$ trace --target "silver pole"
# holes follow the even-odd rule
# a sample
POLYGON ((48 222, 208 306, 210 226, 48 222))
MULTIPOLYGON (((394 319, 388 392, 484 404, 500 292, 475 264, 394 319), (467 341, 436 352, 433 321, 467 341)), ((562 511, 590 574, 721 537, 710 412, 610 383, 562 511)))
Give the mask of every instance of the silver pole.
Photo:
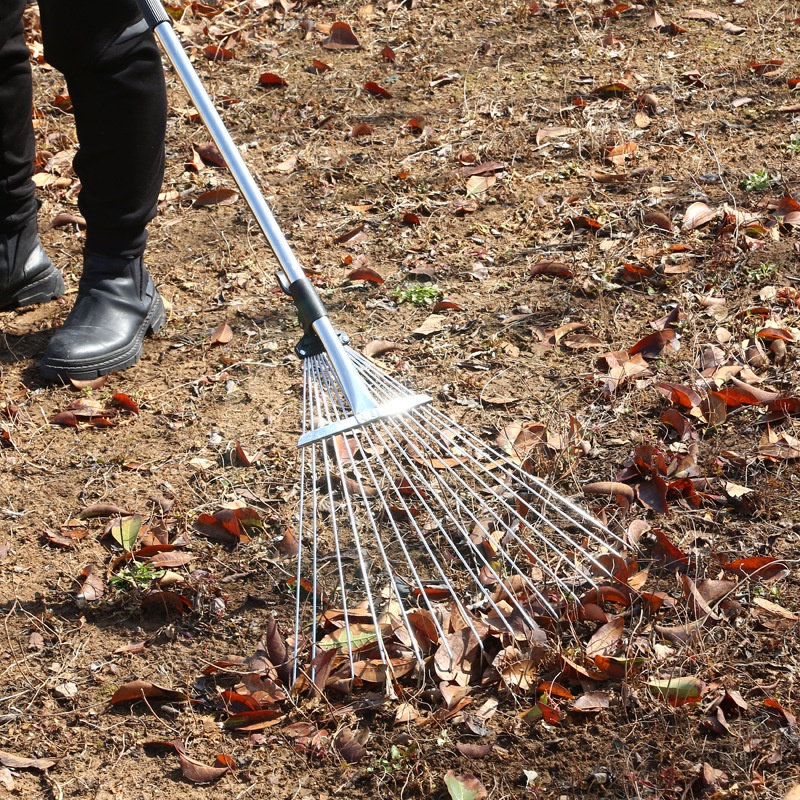
POLYGON ((155 29, 155 33, 190 96, 221 153, 236 183, 264 233, 276 257, 290 282, 303 278, 306 274, 295 256, 253 177, 249 171, 240 152, 223 123, 212 101, 194 69, 177 35, 169 23, 161 23, 155 29))
MULTIPOLYGON (((146 18, 155 18, 153 30, 192 100, 225 161, 235 181, 262 230, 289 283, 305 278, 305 273, 289 245, 262 193, 189 59, 184 48, 168 20, 158 0, 141 0, 147 9, 146 18)), ((416 395, 397 403, 378 405, 352 361, 327 316, 323 316, 312 323, 312 327, 325 349, 353 413, 349 420, 334 426, 326 426, 320 431, 306 433, 301 439, 301 444, 319 440, 376 419, 403 412, 431 401, 427 395, 416 395)))

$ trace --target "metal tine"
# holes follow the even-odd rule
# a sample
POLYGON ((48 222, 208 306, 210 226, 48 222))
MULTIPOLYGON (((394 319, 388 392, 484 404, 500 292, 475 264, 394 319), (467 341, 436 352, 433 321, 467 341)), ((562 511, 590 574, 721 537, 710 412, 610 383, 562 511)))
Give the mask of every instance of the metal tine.
MULTIPOLYGON (((491 485, 460 459, 459 467, 481 487, 491 495, 495 496, 504 510, 521 526, 533 532, 536 538, 548 549, 553 551, 563 563, 568 563, 577 574, 594 585, 592 578, 582 570, 578 564, 568 560, 555 543, 531 524, 509 503, 496 495, 491 485)), ((503 529, 535 559, 539 566, 569 594, 571 589, 556 573, 552 567, 544 561, 495 509, 486 505, 486 510, 503 529)), ((399 423, 406 427, 406 435, 403 440, 409 443, 408 433, 416 425, 427 434, 419 439, 424 449, 437 458, 443 454, 431 445, 431 438, 442 429, 436 428, 426 432, 417 415, 404 417, 399 423)), ((577 544, 550 520, 534 508, 529 507, 541 521, 549 526, 567 541, 583 552, 590 560, 594 560, 592 556, 577 544)), ((455 468, 443 461, 444 471, 466 490, 472 492, 475 488, 458 473, 455 468)), ((488 474, 495 483, 497 479, 475 457, 465 453, 466 458, 470 460, 478 470, 488 474)), ((459 504, 464 505, 454 488, 441 481, 459 504)), ((474 523, 481 525, 480 519, 469 512, 474 523)), ((425 454, 417 449, 418 456, 425 459, 425 454)), ((602 565, 597 566, 603 569, 602 565)))
MULTIPOLYGON (((319 586, 319 531, 318 524, 320 503, 319 494, 318 466, 319 456, 316 447, 304 448, 310 450, 311 476, 306 480, 310 486, 312 495, 311 514, 311 532, 313 544, 312 583, 312 609, 311 658, 312 664, 316 656, 317 646, 316 628, 320 611, 321 590, 319 586)), ((319 411, 321 386, 317 378, 315 366, 310 360, 304 363, 304 384, 308 384, 308 390, 304 394, 304 418, 308 421, 303 430, 313 429, 315 416, 319 411)), ((335 517, 332 512, 330 526, 334 541, 334 551, 337 556, 337 568, 341 574, 342 569, 338 543, 338 527, 335 517)), ((307 517, 305 506, 301 504, 301 521, 307 517)), ((347 619, 347 604, 346 597, 343 603, 345 619, 347 619)), ((312 668, 312 681, 314 678, 314 669, 312 668)))
MULTIPOLYGON (((445 415, 428 408, 418 409, 403 418, 407 421, 411 419, 418 422, 422 419, 427 419, 437 434, 443 428, 456 429, 487 458, 492 458, 496 467, 511 479, 522 482, 537 498, 561 517, 577 527, 594 541, 603 545, 616 556, 616 552, 606 541, 540 493, 531 487, 529 481, 533 479, 561 502, 577 511, 582 519, 621 542, 622 540, 581 509, 556 493, 533 476, 519 468, 501 454, 492 453, 486 449, 486 445, 445 415)), ((577 563, 568 561, 557 545, 524 518, 509 503, 502 501, 504 506, 519 525, 531 531, 549 549, 558 554, 560 560, 570 564, 571 569, 596 588, 596 583, 577 563)), ((583 555, 601 572, 608 578, 614 579, 610 570, 550 519, 534 507, 528 506, 538 519, 554 531, 566 542, 583 555)), ((506 522, 495 517, 509 533, 539 564, 562 588, 571 593, 569 589, 539 557, 535 552, 530 551, 527 545, 506 522)), ((465 456, 481 473, 490 475, 493 483, 499 484, 498 478, 473 456, 465 452, 465 456)), ((463 468, 488 491, 492 491, 491 486, 461 461, 463 468)), ((372 369, 368 372, 379 386, 377 378, 387 378, 387 383, 393 383, 388 377, 372 369)), ((448 467, 448 471, 468 490, 472 488, 457 475, 453 469, 448 467)), ((504 552, 504 558, 515 567, 515 562, 504 552)))
MULTIPOLYGON (((300 465, 306 480, 311 473, 313 563, 314 571, 312 609, 316 626, 319 612, 318 539, 320 479, 316 468, 322 463, 330 507, 330 527, 333 534, 351 673, 354 667, 342 546, 344 522, 339 520, 334 490, 338 488, 347 513, 369 613, 375 625, 382 660, 392 669, 382 633, 368 562, 369 549, 356 512, 359 507, 373 535, 391 594, 395 598, 418 665, 424 666, 420 648, 398 581, 399 573, 386 548, 397 543, 415 584, 451 659, 453 655, 418 568, 420 561, 442 581, 477 640, 481 640, 457 591, 429 541, 431 531, 423 531, 400 487, 404 482, 415 494, 414 504, 424 509, 480 594, 514 637, 515 631, 478 576, 478 564, 501 585, 505 585, 481 547, 470 539, 468 522, 486 531, 487 516, 504 535, 495 544, 501 563, 556 617, 554 608, 502 542, 516 543, 565 594, 572 595, 575 589, 559 575, 559 565, 547 563, 518 532, 529 532, 570 571, 594 586, 593 578, 575 561, 569 560, 552 537, 541 531, 537 523, 547 526, 610 578, 610 571, 546 514, 548 510, 615 554, 614 549, 596 531, 625 543, 583 509, 561 495, 442 413, 424 406, 402 415, 372 422, 341 435, 344 453, 328 439, 311 446, 310 464, 304 454, 300 465), (497 491, 515 491, 506 481, 521 484, 532 521, 521 515, 513 503, 497 491), (430 481, 419 465, 436 458, 445 467, 430 481), (393 516, 390 501, 398 503, 409 523, 409 531, 401 530, 393 516), (426 552, 427 559, 411 555, 406 539, 411 531, 426 552), (497 507, 486 503, 477 512, 464 498, 483 503, 476 490, 484 490, 497 507), (476 563, 471 565, 462 551, 465 544, 476 563), (334 487, 333 467, 339 470, 340 482, 334 487), (365 486, 375 485, 377 495, 371 498, 365 486), (452 447, 442 435, 443 430, 453 435, 452 447), (450 524, 461 534, 456 543, 450 524), (457 458, 455 467, 444 459, 457 458), (384 452, 388 457, 369 457, 384 452), (355 459, 360 451, 367 457, 355 459)), ((338 375, 326 353, 305 359, 303 433, 352 414, 338 375)), ((369 390, 378 402, 410 395, 411 391, 352 349, 345 348, 369 390)), ((537 626, 510 586, 505 597, 532 628, 537 626)), ((302 540, 299 536, 297 605, 299 610, 302 540)), ((301 532, 308 490, 301 485, 301 532)), ((312 660, 316 651, 316 634, 312 638, 312 660)), ((295 662, 300 635, 295 635, 295 662)), ((295 623, 298 633, 300 622, 298 609, 295 623)))
MULTIPOLYGON (((406 427, 406 432, 405 442, 410 443, 408 434, 413 429, 412 424, 416 422, 425 435, 419 435, 419 442, 423 450, 427 450, 431 457, 437 457, 444 455, 432 446, 431 441, 436 438, 419 423, 419 412, 397 418, 396 423, 406 427)), ((551 568, 541 560, 535 552, 530 551, 528 546, 499 514, 492 509, 488 509, 496 521, 521 545, 533 556, 542 568, 566 590, 570 591, 568 587, 562 582, 551 568)), ((566 560, 560 550, 546 537, 535 528, 529 525, 519 513, 510 504, 498 497, 503 507, 522 525, 527 525, 546 546, 558 553, 561 560, 566 560)), ((497 497, 491 486, 471 469, 462 460, 460 465, 473 479, 487 491, 497 497)), ((455 478, 462 487, 468 490, 473 489, 454 468, 443 462, 443 466, 450 475, 455 478)), ((485 474, 489 474, 494 482, 497 479, 479 461, 472 456, 468 456, 472 463, 485 474)), ((451 487, 446 487, 459 507, 465 508, 463 501, 451 487)), ((574 562, 567 562, 579 574, 593 584, 591 577, 587 575, 574 562)), ((561 536, 566 535, 543 515, 537 514, 542 520, 553 527, 561 536)), ((469 516, 473 523, 482 525, 481 520, 470 512, 469 516)), ((416 448, 418 457, 425 460, 425 454, 416 448)), ((402 450, 402 444, 394 437, 394 444, 402 450)), ((540 597, 552 611, 552 608, 540 594, 540 597)), ((447 506, 442 502, 443 507, 448 510, 447 506)), ((512 559, 508 558, 509 562, 514 563, 512 559)))
MULTIPOLYGON (((527 552, 531 554, 544 571, 551 576, 564 591, 570 593, 570 587, 565 584, 548 564, 543 561, 535 552, 530 551, 528 544, 524 542, 499 514, 493 511, 492 515, 495 519, 527 552)), ((530 528, 534 533, 545 545, 558 554, 560 559, 566 561, 563 554, 553 542, 524 520, 508 503, 501 501, 506 509, 516 518, 518 523, 530 528)), ((509 554, 503 550, 502 554, 505 561, 512 567, 512 571, 516 572, 554 615, 556 615, 549 603, 530 581, 528 577, 524 575, 509 554)), ((391 390, 399 387, 402 393, 404 389, 401 384, 396 384, 381 373, 373 369, 369 369, 367 374, 374 379, 372 383, 375 388, 380 388, 381 384, 380 378, 386 378, 385 382, 391 390)), ((541 520, 552 528, 573 546, 582 551, 582 548, 546 517, 534 508, 532 510, 541 520)), ((420 437, 420 442, 424 448, 435 456, 441 455, 430 445, 431 437, 430 432, 424 431, 425 435, 420 437)), ((410 419, 419 423, 419 417, 425 418, 427 409, 421 409, 399 418, 407 423, 410 419)), ((462 464, 470 476, 491 493, 493 488, 473 470, 467 468, 462 464)), ((464 488, 469 490, 473 488, 459 475, 455 471, 451 466, 446 469, 464 488)), ((492 475, 474 456, 468 456, 472 463, 485 474, 489 474, 493 482, 497 481, 496 476, 492 475)), ((594 586, 592 578, 588 575, 575 563, 568 562, 574 571, 594 586)), ((506 470, 507 475, 527 483, 528 474, 520 470, 516 475, 506 470)), ((444 415, 440 415, 442 423, 451 429, 457 427, 455 423, 444 415)), ((450 492, 455 502, 463 507, 463 502, 451 488, 450 492)), ((470 519, 479 526, 481 522, 474 514, 469 513, 470 519)), ((481 452, 486 453, 486 445, 480 441, 476 440, 481 452)), ((554 507, 559 514, 574 523, 560 508, 554 507)), ((442 506, 446 513, 451 512, 445 503, 440 501, 442 506)), ((402 448, 402 447, 395 437, 394 444, 402 448)), ((496 454, 487 455, 487 457, 498 458, 496 454)), ((598 568, 604 571, 603 565, 597 564, 598 568)), ((424 459, 424 454, 418 451, 418 455, 424 459)), ((458 525, 459 521, 453 516, 453 521, 458 525)), ((472 546, 472 543, 466 536, 465 540, 472 546)), ((594 560, 590 553, 586 555, 593 561, 594 560)), ((539 497, 539 493, 534 490, 534 494, 539 497)), ((546 498, 540 498, 544 502, 548 502, 546 498)), ((396 390, 390 396, 398 394, 396 390)), ((593 524, 598 524, 594 519, 593 524)), ((491 569, 490 565, 486 567, 491 569)))
MULTIPOLYGON (((417 480, 423 481, 436 498, 446 517, 450 519, 462 533, 462 540, 478 558, 490 573, 502 585, 502 580, 480 549, 470 538, 463 521, 458 519, 449 504, 434 487, 432 483, 426 480, 418 466, 411 460, 408 465, 414 470, 417 480)), ((549 601, 522 570, 500 542, 496 542, 498 551, 512 571, 521 577, 526 586, 537 596, 553 617, 557 615, 549 601)), ((449 493, 458 509, 467 516, 472 524, 484 528, 483 521, 465 505, 453 487, 440 480, 439 485, 449 493)), ((570 593, 570 587, 562 581, 556 573, 522 542, 528 553, 533 556, 545 572, 566 592, 570 593)), ((487 506, 484 511, 489 514, 514 538, 514 533, 497 512, 487 506)), ((466 488, 472 488, 450 467, 446 467, 447 471, 455 476, 456 480, 466 488)), ((426 442, 421 440, 422 446, 435 456, 441 455, 426 442)), ((396 436, 388 430, 388 426, 384 425, 393 442, 398 448, 402 448, 396 436)), ((474 579, 484 592, 487 598, 491 597, 482 585, 479 577, 471 573, 474 579)), ((414 445, 414 450, 421 459, 425 460, 425 453, 414 445)), ((457 546, 445 532, 449 544, 457 551, 457 546)), ((523 608, 519 607, 529 623, 534 625, 523 608)), ((407 444, 411 444, 409 437, 403 437, 407 444)))
MULTIPOLYGON (((350 431, 343 441, 352 465, 351 470, 355 476, 379 551, 404 624, 409 636, 417 663, 422 667, 424 662, 414 630, 402 601, 402 593, 397 582, 396 570, 391 564, 380 531, 379 521, 372 509, 357 462, 354 458, 355 452, 350 444, 350 438, 357 440, 358 449, 366 450, 360 438, 366 438, 371 450, 378 451, 370 435, 371 425, 350 431)), ((431 615, 433 623, 449 656, 454 658, 435 610, 424 590, 424 583, 408 550, 402 533, 394 520, 386 493, 378 492, 378 499, 385 517, 404 556, 406 562, 420 590, 424 603, 431 615)), ((478 638, 480 637, 471 622, 469 616, 442 567, 415 521, 405 500, 395 486, 396 498, 404 508, 417 531, 417 536, 429 555, 430 563, 450 590, 464 619, 478 638)), ((364 465, 371 481, 377 487, 381 478, 376 472, 370 459, 365 459, 364 465)), ((388 486, 394 486, 393 477, 384 460, 378 459, 388 486)), ((372 615, 377 629, 380 624, 379 617, 372 615)), ((370 581, 367 572, 362 576, 366 585, 370 581)), ((347 484, 343 484, 343 492, 348 492, 347 484)))
MULTIPOLYGON (((312 496, 311 513, 311 531, 313 548, 312 553, 312 583, 311 602, 312 606, 311 659, 312 665, 316 656, 316 630, 321 596, 318 586, 319 562, 318 530, 317 521, 319 517, 319 493, 317 477, 317 448, 310 448, 310 484, 312 496)), ((304 430, 313 428, 314 404, 318 389, 313 370, 306 369, 304 384, 304 430)), ((306 518, 306 508, 301 499, 300 523, 306 518)), ((315 668, 312 667, 311 677, 313 682, 315 675, 315 668)), ((342 603, 347 615, 346 603, 342 603)), ((335 527, 334 523, 334 539, 336 539, 335 527)), ((301 493, 306 490, 301 487, 301 493)), ((300 588, 298 583, 298 593, 300 588)))
MULTIPOLYGON (((423 667, 424 661, 417 638, 402 599, 402 592, 397 579, 397 569, 390 562, 380 531, 378 520, 372 511, 368 496, 363 490, 364 484, 357 466, 354 462, 352 470, 360 487, 383 563, 406 630, 412 643, 412 648, 418 664, 423 667)), ((424 591, 424 582, 419 575, 418 570, 408 550, 401 532, 393 516, 386 493, 378 492, 377 498, 386 521, 393 532, 396 541, 402 551, 407 565, 420 589, 426 607, 431 614, 433 623, 450 658, 454 657, 434 609, 424 591)), ((427 544, 421 539, 426 546, 433 566, 437 568, 443 581, 450 585, 449 580, 427 544)), ((371 449, 376 449, 369 433, 370 426, 364 426, 353 438, 366 438, 371 449)), ((371 480, 377 487, 379 479, 370 460, 366 458, 364 465, 371 480)), ((392 485, 392 476, 382 459, 377 461, 381 465, 388 484, 392 485)), ((396 493, 397 499, 412 520, 410 510, 401 494, 396 493)), ((345 441, 348 454, 352 459, 356 453, 351 449, 349 441, 345 441)), ((459 608, 467 622, 469 618, 464 606, 458 601, 459 608)), ((363 445, 359 440, 358 448, 363 450, 363 445)), ((375 625, 379 626, 379 620, 375 620, 375 625)))
MULTIPOLYGON (((292 683, 296 682, 298 675, 299 654, 301 635, 301 620, 302 594, 301 585, 303 561, 303 551, 305 536, 305 512, 308 460, 313 457, 313 449, 309 455, 308 448, 304 448, 301 454, 299 495, 298 540, 298 549, 296 561, 295 611, 292 677, 292 683)), ((309 404, 308 404, 310 380, 308 372, 304 369, 303 394, 303 411, 302 426, 303 434, 307 431, 310 423, 309 404)), ((316 541, 312 545, 312 559, 316 552, 316 541)), ((312 564, 313 575, 317 573, 312 564)), ((316 537, 315 532, 312 528, 312 536, 316 537)))
MULTIPOLYGON (((396 477, 391 472, 383 459, 377 459, 388 485, 392 487, 394 496, 405 514, 410 526, 429 557, 429 565, 445 586, 467 625, 480 641, 480 637, 471 620, 470 615, 426 538, 424 532, 416 521, 411 508, 396 483, 396 477)), ((454 657, 436 612, 425 589, 425 582, 421 577, 407 546, 404 535, 395 521, 386 493, 379 493, 379 498, 386 518, 393 532, 418 589, 423 602, 430 614, 434 625, 441 638, 441 642, 451 659, 454 657)), ((415 650, 419 651, 415 634, 402 601, 402 595, 395 576, 396 570, 388 563, 379 530, 377 527, 375 533, 378 544, 383 554, 388 577, 392 583, 401 613, 410 637, 415 643, 415 650)), ((378 450, 370 432, 374 433, 379 439, 381 447, 385 447, 385 441, 376 428, 375 423, 361 429, 362 435, 367 438, 373 451, 378 450)), ((409 480, 398 461, 393 458, 400 471, 400 479, 406 479, 419 499, 424 502, 424 498, 409 480)), ((365 459, 365 466, 374 482, 378 484, 378 477, 370 460, 365 459)), ((470 571, 471 576, 476 579, 475 575, 470 571)), ((431 514, 432 519, 436 519, 435 515, 431 514)))
MULTIPOLYGON (((415 634, 402 601, 402 594, 395 575, 396 571, 390 563, 376 517, 372 511, 357 464, 353 458, 355 454, 347 437, 343 437, 348 456, 351 460, 353 473, 359 486, 386 572, 392 587, 418 663, 422 666, 423 660, 415 634)), ((386 518, 403 553, 406 562, 418 586, 425 605, 448 653, 452 660, 453 656, 435 610, 424 590, 424 582, 420 576, 406 545, 403 535, 393 518, 386 493, 378 492, 378 498, 386 518)), ((479 635, 472 624, 468 613, 420 528, 413 518, 405 499, 395 486, 394 490, 396 498, 404 508, 416 531, 417 537, 427 552, 431 565, 448 588, 464 619, 479 640, 479 635)), ((374 453, 377 448, 369 433, 372 425, 349 431, 348 436, 355 439, 366 438, 374 453)), ((370 479, 377 486, 380 482, 372 463, 368 458, 364 463, 370 479)), ((388 485, 394 486, 393 476, 383 460, 377 459, 388 485)), ((336 374, 326 372, 325 379, 329 381, 336 374)), ((364 571, 363 578, 366 585, 369 581, 368 574, 364 571)), ((343 493, 347 493, 347 485, 343 483, 343 493)), ((379 619, 375 617, 375 625, 379 627, 379 619)), ((359 441, 358 445, 363 451, 364 445, 359 441)), ((342 412, 347 413, 343 404, 342 412)))
MULTIPOLYGON (((390 664, 390 660, 379 625, 379 619, 369 578, 369 574, 350 491, 344 477, 342 457, 338 449, 334 447, 334 458, 341 477, 340 487, 347 511, 365 591, 368 607, 376 628, 377 642, 384 663, 390 664)), ((319 393, 325 400, 324 407, 319 408, 321 418, 327 422, 337 419, 347 412, 347 407, 340 394, 338 403, 333 402, 336 392, 334 386, 338 384, 335 373, 332 368, 324 369, 320 367, 328 364, 327 358, 316 360, 318 384, 320 388, 324 385, 328 389, 327 394, 319 393)), ((349 657, 352 675, 354 671, 352 640, 347 610, 346 589, 341 554, 341 546, 337 527, 334 536, 339 572, 340 587, 342 594, 349 657)), ((324 442, 319 444, 324 459, 332 520, 336 520, 330 456, 324 442)), ((357 474, 357 483, 364 502, 365 510, 369 516, 373 530, 377 535, 377 526, 369 506, 361 478, 357 474)), ((343 440, 348 451, 351 447, 348 440, 345 436, 343 440)), ((387 573, 391 574, 390 564, 386 561, 387 573)), ((348 457, 352 462, 353 452, 348 452, 348 457)))
MULTIPOLYGON (((351 674, 354 670, 354 663, 346 583, 344 574, 343 549, 339 534, 339 522, 334 500, 333 479, 329 453, 323 442, 312 448, 316 454, 318 449, 321 454, 329 501, 330 527, 332 535, 338 574, 351 674)), ((309 366, 314 379, 312 397, 312 422, 315 415, 327 422, 338 417, 337 409, 342 407, 342 399, 330 377, 330 370, 324 369, 326 360, 315 358, 309 366)), ((355 529, 354 532, 355 544, 363 574, 365 565, 355 529)), ((319 541, 317 537, 319 514, 319 504, 314 511, 314 521, 315 541, 319 541)), ((316 646, 316 628, 318 617, 318 610, 314 608, 314 630, 312 654, 316 646)), ((313 485, 318 488, 319 479, 315 470, 312 475, 313 485)), ((315 597, 319 572, 315 569, 314 576, 315 597)))
MULTIPOLYGON (((585 510, 557 492, 536 476, 526 472, 509 460, 507 456, 499 451, 491 452, 485 443, 454 420, 435 408, 429 406, 413 411, 414 416, 430 416, 434 429, 440 429, 444 425, 455 431, 467 442, 498 464, 499 469, 510 478, 523 481, 529 489, 559 515, 573 524, 594 541, 604 546, 615 555, 619 555, 605 538, 598 535, 595 531, 600 530, 604 536, 611 538, 624 548, 628 546, 624 540, 601 523, 585 510), (587 527, 569 515, 549 498, 555 498, 558 502, 592 527, 587 527), (539 491, 530 486, 533 482, 539 491)), ((348 352, 371 390, 378 390, 386 398, 407 394, 411 391, 398 381, 378 370, 367 358, 348 347, 348 352)))
MULTIPOLYGON (((421 482, 436 499, 445 517, 449 518, 458 529, 464 530, 463 521, 458 519, 453 512, 451 506, 425 477, 416 464, 409 462, 415 474, 415 480, 411 480, 411 476, 393 453, 403 450, 385 420, 356 430, 365 435, 370 428, 380 437, 381 444, 414 491, 419 501, 423 504, 444 537, 485 599, 504 622, 512 636, 514 632, 490 594, 482 584, 479 577, 466 560, 448 531, 441 523, 439 516, 425 499, 424 493, 416 488, 421 482), (390 447, 378 430, 378 424, 383 428, 395 447, 390 447)), ((481 639, 451 582, 442 568, 440 561, 432 551, 423 532, 411 513, 407 514, 419 540, 427 551, 433 565, 457 603, 466 622, 479 640, 481 639)), ((556 613, 547 599, 504 549, 501 545, 497 547, 511 571, 519 575, 528 588, 555 617, 556 613)), ((463 541, 492 576, 502 585, 502 580, 485 556, 464 531, 463 541)), ((399 529, 392 523, 397 538, 407 562, 417 577, 414 565, 399 529)), ((525 609, 513 596, 508 595, 530 628, 535 628, 536 624, 525 609)), ((451 492, 454 499, 474 524, 482 524, 473 512, 469 512, 455 493, 451 492)), ((569 592, 569 587, 542 561, 541 565, 563 590, 569 592)), ((379 531, 375 526, 374 531, 384 559, 385 553, 379 531)), ((391 512, 385 497, 381 495, 387 516, 391 520, 391 512)), ((432 612, 422 582, 418 581, 421 593, 432 612)), ((409 511, 405 499, 396 491, 397 500, 409 511)), ((390 483, 392 477, 384 461, 380 461, 390 483)), ((393 577, 394 571, 387 562, 387 574, 393 577)), ((367 459, 367 467, 374 479, 374 474, 367 459)), ((443 631, 437 626, 438 632, 443 636, 443 631)), ((496 514, 497 521, 503 521, 496 514)), ((408 630, 411 636, 414 630, 408 630)))
MULTIPOLYGON (((428 501, 426 496, 435 497, 446 518, 453 522, 463 535, 463 541, 492 576, 501 584, 502 580, 480 549, 470 540, 461 520, 457 519, 447 503, 434 486, 413 462, 408 462, 414 473, 414 480, 394 454, 393 449, 386 447, 387 451, 404 478, 412 487, 417 498, 426 510, 480 592, 505 623, 510 634, 514 632, 489 592, 481 582, 480 577, 466 560, 436 511, 428 501), (416 488, 420 483, 424 485, 428 492, 416 488)), ((445 584, 461 609, 461 602, 450 580, 444 575, 438 560, 431 550, 423 531, 411 515, 411 521, 417 535, 429 553, 433 562, 443 575, 445 584)), ((504 559, 521 578, 551 613, 556 614, 547 600, 502 548, 498 549, 503 552, 504 559)), ((536 624, 515 598, 509 595, 511 601, 518 609, 529 626, 535 628, 536 624)), ((393 443, 397 445, 397 440, 389 429, 385 421, 380 421, 382 426, 393 443)), ((478 639, 481 639, 466 615, 465 620, 478 639)), ((385 447, 386 441, 381 434, 376 432, 385 447)), ((404 498, 398 493, 403 505, 408 508, 404 498)), ((478 522, 476 518, 469 512, 472 522, 478 522)))

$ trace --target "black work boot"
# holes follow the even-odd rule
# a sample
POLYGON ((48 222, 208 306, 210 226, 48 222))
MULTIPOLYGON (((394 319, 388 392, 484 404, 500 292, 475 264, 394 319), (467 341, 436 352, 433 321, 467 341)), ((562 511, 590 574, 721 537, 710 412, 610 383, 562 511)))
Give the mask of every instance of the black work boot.
POLYGON ((44 252, 39 239, 36 218, 32 217, 21 230, 13 234, 0 234, 0 311, 47 302, 63 295, 65 288, 61 274, 44 252))
POLYGON ((162 300, 144 266, 142 256, 132 259, 108 257, 87 253, 84 257, 84 267, 75 304, 63 325, 53 336, 39 364, 41 375, 48 379, 65 379, 88 380, 130 367, 140 359, 145 335, 159 331, 165 321, 165 312, 162 300))

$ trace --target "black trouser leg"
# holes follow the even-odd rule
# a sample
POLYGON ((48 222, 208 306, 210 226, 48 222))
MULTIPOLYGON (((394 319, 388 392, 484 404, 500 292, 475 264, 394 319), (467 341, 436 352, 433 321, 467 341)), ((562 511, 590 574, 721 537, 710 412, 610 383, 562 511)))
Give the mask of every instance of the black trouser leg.
POLYGON ((45 58, 65 75, 73 105, 80 148, 73 165, 82 183, 78 204, 87 222, 84 267, 76 302, 62 328, 55 333, 39 365, 44 377, 88 379, 130 367, 139 360, 145 335, 160 329, 166 319, 163 304, 142 260, 148 222, 154 217, 163 176, 166 121, 166 91, 160 55, 151 32, 141 20, 135 0, 40 0, 45 58))
POLYGON ((35 215, 37 210, 33 184, 30 179, 33 171, 34 147, 34 136, 31 122, 32 102, 32 88, 28 49, 25 42, 22 21, 22 15, 26 4, 25 0, 3 0, 0 4, 0 233, 9 234, 17 233, 35 215))
POLYGON ((155 216, 164 167, 164 144, 167 112, 165 84, 160 54, 150 31, 141 23, 138 7, 133 0, 39 0, 46 60, 64 73, 73 105, 80 148, 73 165, 82 183, 78 204, 87 224, 86 250, 106 256, 133 258, 143 253, 146 237, 145 225, 155 216))
POLYGON ((31 117, 32 107, 32 84, 28 49, 25 42, 22 20, 26 0, 4 0, 0 9, 0 311, 45 302, 61 295, 64 290, 63 279, 44 252, 39 241, 36 218, 37 206, 32 176, 35 146, 31 117))

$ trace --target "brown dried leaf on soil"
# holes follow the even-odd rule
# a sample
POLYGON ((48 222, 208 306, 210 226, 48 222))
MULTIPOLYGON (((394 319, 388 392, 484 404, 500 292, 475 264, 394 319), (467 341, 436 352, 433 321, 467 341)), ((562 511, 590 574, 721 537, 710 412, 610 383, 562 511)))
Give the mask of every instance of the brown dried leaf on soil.
POLYGON ((124 684, 117 689, 109 701, 112 706, 122 703, 135 702, 145 698, 165 702, 185 702, 189 700, 189 696, 184 692, 160 686, 150 681, 136 680, 124 684))
POLYGON ((758 449, 759 455, 766 460, 777 461, 800 459, 800 440, 787 432, 776 433, 769 428, 762 436, 759 442, 758 449))
POLYGON ((282 88, 288 85, 287 81, 283 77, 276 73, 270 72, 260 74, 258 84, 260 86, 268 88, 282 88))
POLYGON ((336 21, 331 25, 329 36, 320 44, 323 48, 331 50, 351 50, 360 48, 361 44, 348 23, 341 21, 336 21))
POLYGON ((790 571, 789 565, 780 559, 767 556, 755 556, 741 559, 720 565, 724 571, 742 576, 750 580, 770 582, 782 579, 789 575, 790 571))
POLYGON ((25 769, 46 770, 56 765, 61 759, 60 757, 42 758, 32 758, 21 756, 5 751, 0 751, 0 762, 6 767, 13 769, 25 769))
POLYGON ((231 757, 224 754, 217 754, 213 765, 207 765, 187 755, 182 751, 178 751, 178 757, 182 773, 186 779, 194 783, 202 784, 214 782, 233 769, 235 769, 236 763, 231 757))
POLYGON ((78 580, 80 587, 79 591, 74 595, 76 600, 80 602, 92 602, 102 597, 106 589, 105 584, 101 576, 96 573, 93 565, 86 565, 79 575, 78 580))
POLYGON ((572 707, 573 711, 588 713, 598 712, 609 708, 610 704, 610 696, 608 692, 604 691, 589 691, 577 698, 572 707))
POLYGON ((755 597, 753 601, 754 608, 753 615, 759 622, 762 625, 770 630, 786 632, 796 628, 800 619, 798 615, 779 605, 760 597, 755 597))
POLYGON ((223 723, 222 727, 226 730, 249 731, 259 731, 276 725, 286 716, 285 712, 279 709, 271 708, 267 708, 254 711, 245 711, 237 713, 227 718, 223 723))
POLYGON ((343 728, 335 738, 333 744, 345 762, 350 763, 357 763, 369 755, 363 745, 366 741, 368 737, 368 731, 363 729, 355 733, 349 728, 343 728))
POLYGON ((221 345, 229 343, 233 338, 234 334, 231 327, 227 321, 222 321, 212 333, 209 338, 210 345, 221 345))
POLYGON ((615 617, 596 631, 590 639, 586 647, 586 657, 593 658, 598 655, 610 656, 616 651, 624 630, 624 621, 622 617, 615 617))
POLYGON ((703 202, 698 201, 693 203, 686 209, 682 222, 682 226, 683 230, 693 230, 706 224, 717 217, 720 213, 719 209, 713 209, 703 202))
POLYGON ((239 194, 236 190, 224 188, 220 188, 207 191, 198 196, 192 203, 192 208, 202 208, 214 205, 222 205, 222 206, 235 204, 239 198, 239 194))
POLYGON ((363 266, 352 270, 347 275, 347 280, 352 281, 361 280, 378 285, 383 284, 384 280, 382 276, 376 271, 368 267, 363 267, 363 266))

